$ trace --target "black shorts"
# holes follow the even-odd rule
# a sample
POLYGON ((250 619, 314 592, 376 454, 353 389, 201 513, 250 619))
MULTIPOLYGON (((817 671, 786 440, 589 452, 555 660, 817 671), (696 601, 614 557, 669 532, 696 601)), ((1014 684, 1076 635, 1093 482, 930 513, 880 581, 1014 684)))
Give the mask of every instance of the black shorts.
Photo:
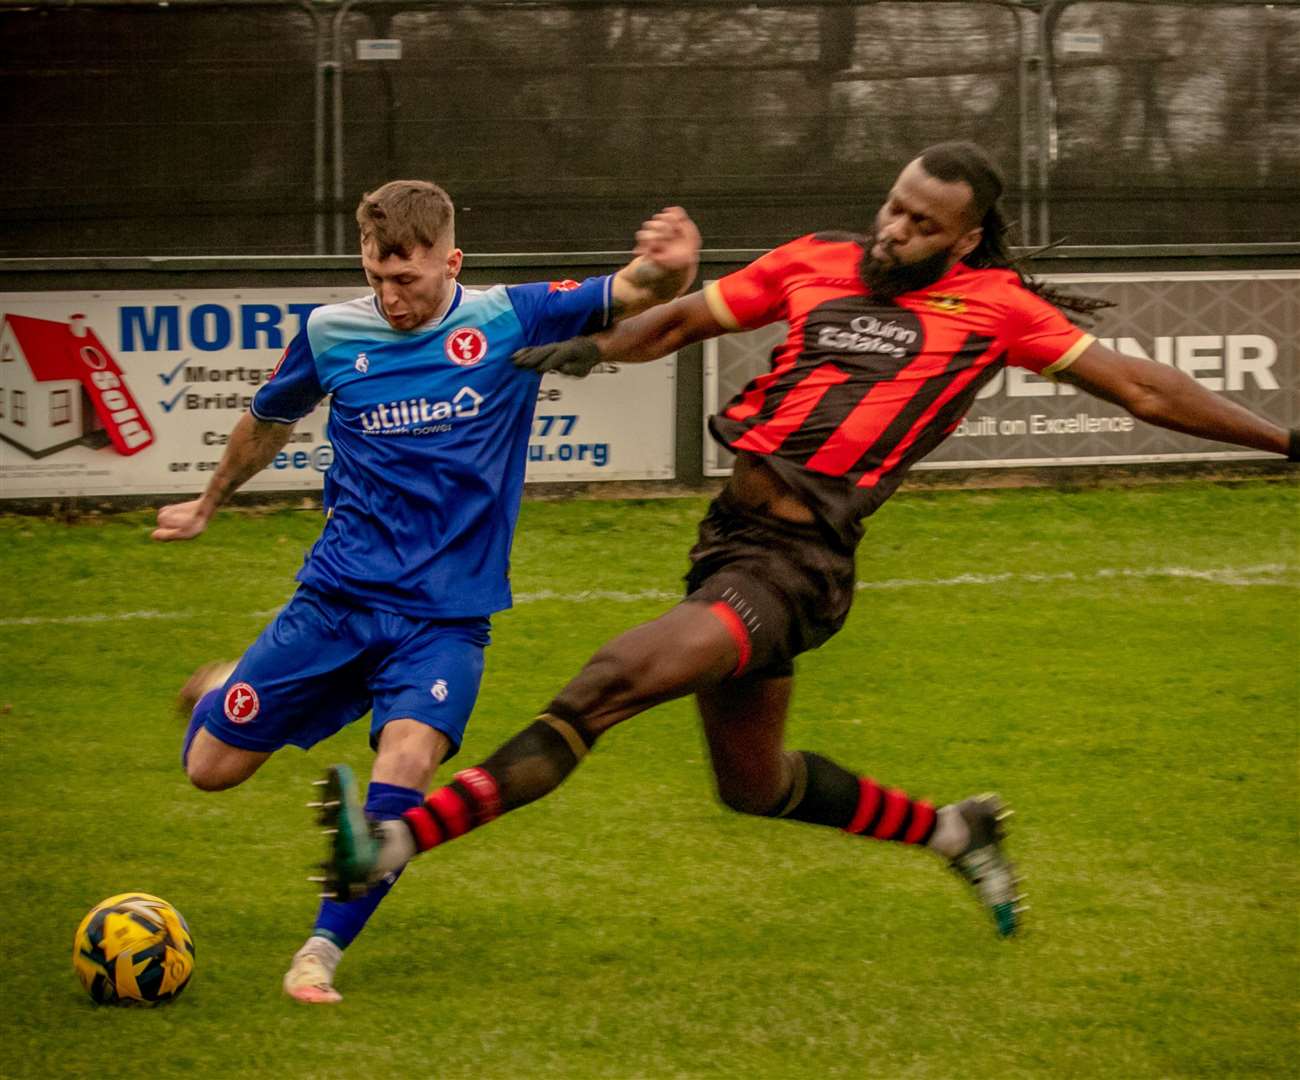
POLYGON ((713 501, 699 527, 699 539, 690 553, 692 568, 686 576, 688 601, 710 603, 735 635, 741 656, 734 675, 787 676, 793 673, 793 657, 821 645, 841 629, 852 604, 856 579, 854 554, 831 543, 818 525, 788 522, 755 513, 732 501, 725 492, 713 501))

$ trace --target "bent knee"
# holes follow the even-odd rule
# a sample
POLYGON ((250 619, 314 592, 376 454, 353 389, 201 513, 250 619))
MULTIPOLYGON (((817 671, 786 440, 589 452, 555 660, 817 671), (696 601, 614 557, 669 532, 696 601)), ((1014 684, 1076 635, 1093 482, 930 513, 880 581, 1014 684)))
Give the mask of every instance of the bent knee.
POLYGON ((639 675, 636 658, 625 650, 607 645, 596 652, 587 662, 578 674, 551 702, 549 708, 558 714, 578 723, 594 722, 601 712, 612 707, 616 708, 636 698, 639 690, 639 675))
POLYGON ((232 771, 217 764, 191 761, 186 763, 186 775, 192 786, 199 790, 208 792, 224 790, 238 785, 246 776, 232 773, 232 771))
POLYGON ((426 723, 406 716, 387 721, 377 739, 377 755, 372 769, 371 780, 412 788, 426 789, 440 763, 446 759, 452 748, 451 740, 445 732, 426 723))
POLYGON ((772 816, 779 796, 773 796, 768 793, 740 787, 729 787, 719 786, 717 790, 719 801, 728 809, 738 813, 756 816, 772 816))
POLYGON ((186 776, 195 788, 205 791, 220 791, 236 786, 253 774, 270 753, 245 750, 222 742, 205 729, 201 728, 185 759, 186 776))

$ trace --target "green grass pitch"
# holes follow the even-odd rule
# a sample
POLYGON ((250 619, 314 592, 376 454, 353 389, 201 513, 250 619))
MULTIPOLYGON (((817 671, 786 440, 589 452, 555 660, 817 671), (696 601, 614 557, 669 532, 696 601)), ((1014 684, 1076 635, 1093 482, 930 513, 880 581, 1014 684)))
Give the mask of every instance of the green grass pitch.
MULTIPOLYGON (((0 516, 0 821, 4 950, 0 968, 0 1075, 10 1078, 671 1078, 1285 1077, 1300 1062, 1296 778, 1300 723, 1300 499, 1294 482, 1263 480, 1063 491, 901 493, 875 518, 859 556, 860 594, 845 631, 800 663, 789 740, 920 795, 946 800, 995 787, 1017 809, 1011 847, 1026 877, 1033 919, 1023 939, 1001 942, 958 881, 927 853, 726 813, 715 803, 690 701, 657 708, 610 734, 560 792, 414 863, 339 969, 342 1006, 312 1009, 282 997, 279 978, 315 914, 308 871, 321 849, 305 805, 322 766, 341 759, 368 774, 364 724, 307 754, 287 749, 241 789, 210 795, 188 788, 177 762, 181 726, 171 711, 174 691, 198 661, 237 655, 292 589, 291 577, 320 523, 313 512, 225 513, 197 543, 151 545, 143 512, 76 524, 0 516), (151 1012, 94 1008, 72 976, 72 931, 92 903, 129 888, 160 894, 182 909, 197 939, 196 977, 179 1002, 151 1012)), ((529 719, 606 637, 660 612, 676 592, 703 499, 526 503, 514 554, 517 608, 497 618, 484 687, 458 766, 478 761, 529 719)))

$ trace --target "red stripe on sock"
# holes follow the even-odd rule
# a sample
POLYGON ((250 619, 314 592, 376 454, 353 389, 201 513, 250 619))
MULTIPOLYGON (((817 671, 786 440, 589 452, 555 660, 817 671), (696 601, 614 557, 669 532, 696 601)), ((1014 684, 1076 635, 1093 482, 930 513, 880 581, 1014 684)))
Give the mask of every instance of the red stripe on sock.
POLYGON ((882 839, 892 839, 895 832, 901 823, 907 808, 909 800, 905 792, 897 789, 890 789, 885 792, 884 797, 886 801, 884 813, 879 823, 872 833, 875 838, 882 839))
POLYGON ((495 778, 481 767, 474 767, 456 773, 453 778, 462 784, 474 800, 474 816, 476 825, 486 824, 501 814, 501 804, 499 788, 495 778))
POLYGON ((916 844, 925 838, 935 821, 936 811, 931 803, 924 801, 914 802, 913 820, 903 839, 905 844, 916 844))
POLYGON ((449 787, 444 787, 429 795, 425 801, 444 825, 447 831, 446 840, 457 838, 469 830, 471 823, 469 809, 459 794, 449 787))
POLYGON ((442 831, 433 817, 425 807, 421 805, 407 810, 401 816, 411 828, 416 840, 417 845, 421 851, 426 851, 442 842, 442 831))
POLYGON ((875 813, 880 797, 880 788, 873 779, 866 777, 859 777, 859 784, 860 792, 858 805, 853 818, 843 831, 852 834, 861 833, 875 813))
POLYGON ((724 601, 715 601, 709 608, 720 620, 732 636, 738 650, 738 661, 732 673, 733 677, 740 675, 747 666, 752 655, 752 647, 748 629, 737 613, 724 601))

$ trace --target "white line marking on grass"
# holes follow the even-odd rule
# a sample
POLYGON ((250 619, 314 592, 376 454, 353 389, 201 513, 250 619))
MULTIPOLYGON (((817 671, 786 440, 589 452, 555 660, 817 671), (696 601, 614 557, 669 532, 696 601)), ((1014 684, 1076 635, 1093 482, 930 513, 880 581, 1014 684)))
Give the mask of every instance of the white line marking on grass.
MULTIPOLYGON (((896 590, 916 588, 983 587, 1005 584, 1040 584, 1099 581, 1120 579, 1179 578, 1237 587, 1258 586, 1300 587, 1300 582, 1286 580, 1300 568, 1282 564, 1261 564, 1256 566, 1201 569, 1185 567, 1110 568, 1087 572, 1068 571, 980 574, 972 573, 937 579, 891 579, 857 582, 856 590, 896 590)), ((200 619, 229 616, 227 612, 181 611, 136 611, 77 615, 0 618, 0 626, 74 625, 141 620, 165 620, 200 619)), ((610 590, 590 590, 568 593, 545 589, 515 595, 516 606, 549 601, 569 603, 605 602, 628 603, 647 601, 674 602, 681 599, 681 593, 661 590, 626 591, 610 590)), ((270 618, 281 609, 276 608, 244 612, 249 617, 270 618)))
POLYGON ((1144 579, 1161 577, 1194 579, 1216 584, 1236 586, 1269 585, 1287 586, 1292 584, 1281 579, 1295 569, 1284 564, 1263 564, 1249 567, 1227 567, 1203 570, 1184 567, 1111 568, 1083 573, 1069 571, 1037 573, 964 574, 945 579, 893 579, 878 581, 859 581, 856 586, 858 590, 930 587, 974 586, 1028 583, 1082 582, 1128 578, 1144 579))
POLYGON ((683 595, 682 591, 672 592, 660 590, 648 590, 633 592, 610 590, 590 590, 574 593, 561 593, 550 590, 541 590, 532 592, 515 594, 515 605, 547 601, 557 601, 575 603, 602 601, 625 603, 653 600, 671 602, 681 599, 683 595))
MULTIPOLYGON (((81 615, 18 617, 0 619, 0 626, 57 625, 72 625, 141 620, 178 620, 195 618, 204 619, 216 616, 224 617, 232 613, 203 611, 136 611, 117 613, 98 613, 81 615)), ((276 607, 259 611, 250 611, 242 614, 252 617, 272 617, 281 609, 276 607)))
POLYGON ((172 619, 189 617, 191 613, 180 612, 136 611, 131 612, 39 617, 20 617, 0 619, 0 625, 7 626, 46 625, 62 625, 154 619, 172 619))

